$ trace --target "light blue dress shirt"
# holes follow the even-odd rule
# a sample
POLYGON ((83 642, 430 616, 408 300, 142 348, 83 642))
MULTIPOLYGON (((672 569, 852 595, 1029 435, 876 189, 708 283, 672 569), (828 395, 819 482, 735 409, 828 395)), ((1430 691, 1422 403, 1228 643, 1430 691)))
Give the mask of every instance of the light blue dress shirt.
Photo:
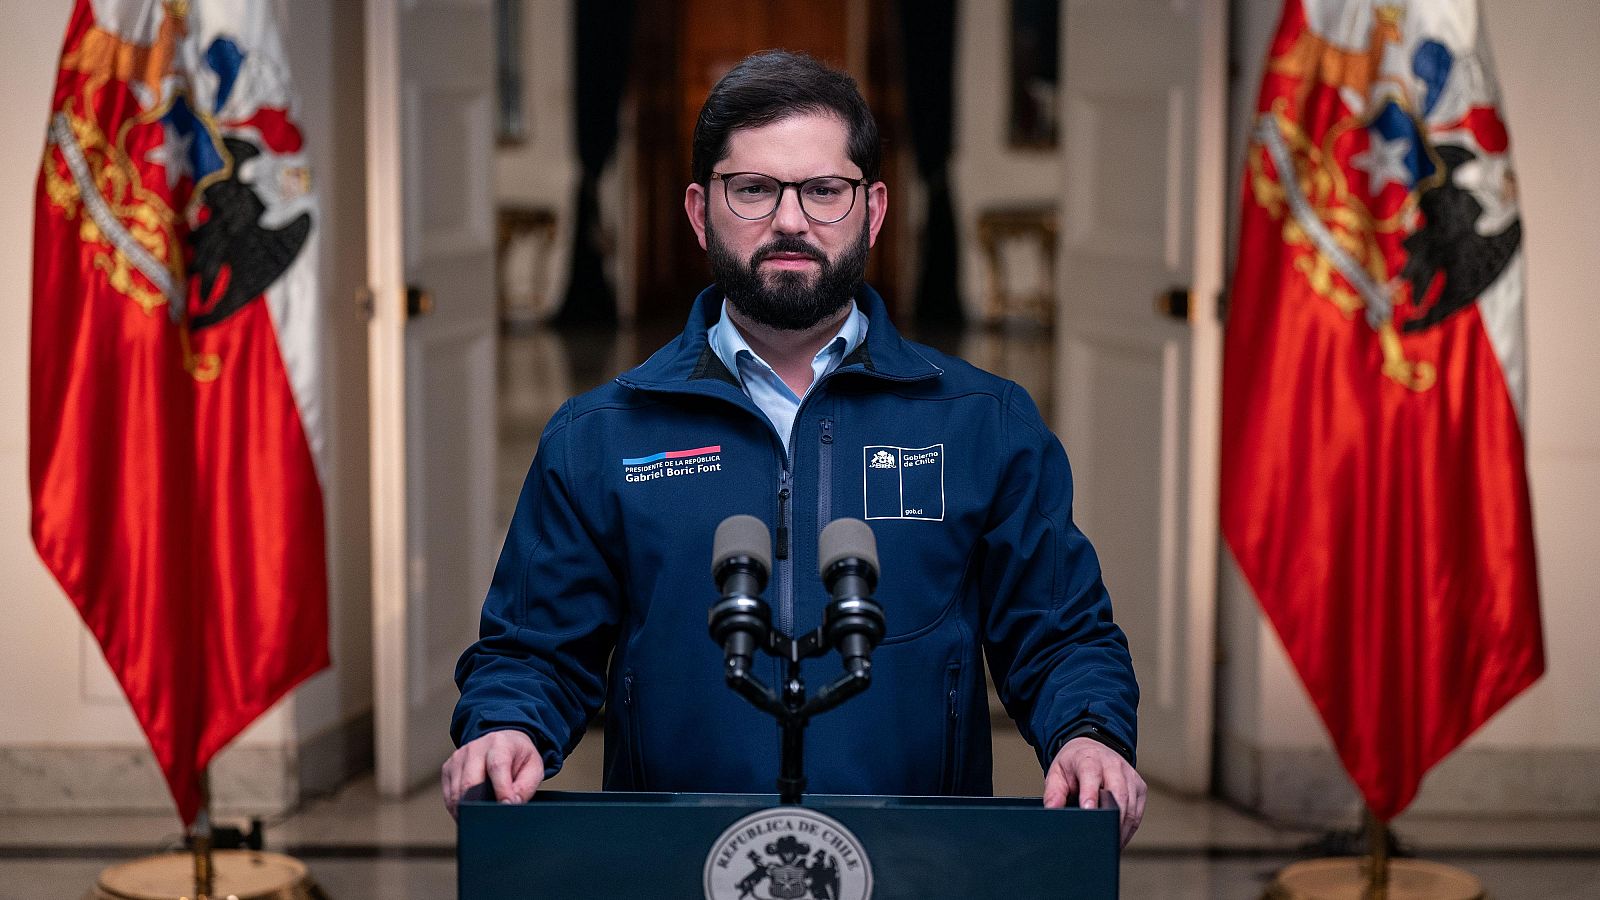
MULTIPOLYGON (((745 392, 775 427, 787 452, 794 420, 803 398, 792 390, 766 361, 756 354, 728 317, 728 302, 724 300, 720 319, 707 332, 708 343, 729 371, 737 376, 745 392)), ((850 313, 833 339, 823 346, 812 360, 813 378, 807 394, 866 338, 868 319, 852 301, 850 313)))

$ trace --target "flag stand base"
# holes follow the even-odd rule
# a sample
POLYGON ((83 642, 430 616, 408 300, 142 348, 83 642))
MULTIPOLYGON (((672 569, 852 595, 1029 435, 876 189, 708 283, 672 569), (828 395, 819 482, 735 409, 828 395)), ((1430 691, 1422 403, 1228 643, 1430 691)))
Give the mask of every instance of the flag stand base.
MULTIPOLYGON (((212 850, 212 897, 242 900, 328 900, 327 895, 316 885, 304 864, 295 858, 279 853, 245 850, 212 850)), ((194 856, 186 851, 150 856, 111 866, 101 872, 95 888, 83 900, 195 900, 194 856)))
POLYGON ((1439 863, 1413 859, 1388 860, 1388 884, 1375 894, 1370 883, 1370 856, 1318 859, 1293 864, 1281 870, 1262 900, 1482 900, 1485 896, 1481 881, 1465 871, 1439 863))
POLYGON ((1364 814, 1369 851, 1365 857, 1322 858, 1293 864, 1281 870, 1262 900, 1483 900, 1485 893, 1477 878, 1461 870, 1438 863, 1414 859, 1393 859, 1390 852, 1391 834, 1388 824, 1368 810, 1364 814))

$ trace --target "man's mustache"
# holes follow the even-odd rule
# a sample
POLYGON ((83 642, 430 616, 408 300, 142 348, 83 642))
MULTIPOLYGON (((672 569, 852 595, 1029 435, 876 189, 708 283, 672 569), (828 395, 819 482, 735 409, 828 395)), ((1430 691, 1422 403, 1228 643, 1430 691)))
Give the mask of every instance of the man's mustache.
POLYGON ((752 256, 752 266, 773 256, 781 254, 802 255, 818 262, 826 262, 826 255, 819 249, 798 238, 779 238, 760 247, 752 256))

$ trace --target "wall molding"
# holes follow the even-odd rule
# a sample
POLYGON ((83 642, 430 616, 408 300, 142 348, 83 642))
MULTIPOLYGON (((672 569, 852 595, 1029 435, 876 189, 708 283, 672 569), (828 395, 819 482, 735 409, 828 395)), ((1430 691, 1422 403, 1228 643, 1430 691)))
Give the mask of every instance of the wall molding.
MULTIPOLYGON (((17 745, 0 747, 0 812, 170 813, 175 810, 151 750, 147 746, 17 745)), ((232 746, 220 753, 210 769, 215 812, 221 815, 274 815, 292 809, 303 800, 335 789, 359 773, 370 770, 372 759, 372 715, 370 710, 316 734, 300 745, 232 746)))
MULTIPOLYGON (((1452 754, 1430 772, 1406 815, 1592 816, 1600 812, 1600 747, 1554 748, 1468 747, 1452 754)), ((1361 798, 1330 747, 1262 747, 1232 736, 1223 736, 1215 790, 1226 799, 1271 818, 1287 822, 1347 827, 1359 820, 1361 798)))

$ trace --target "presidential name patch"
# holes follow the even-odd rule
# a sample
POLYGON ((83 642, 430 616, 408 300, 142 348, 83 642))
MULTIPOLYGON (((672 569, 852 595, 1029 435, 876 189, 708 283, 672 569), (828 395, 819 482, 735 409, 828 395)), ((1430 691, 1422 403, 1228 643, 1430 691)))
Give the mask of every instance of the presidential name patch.
POLYGON ((677 477, 698 476, 721 471, 721 445, 715 445, 690 449, 665 451, 639 457, 621 459, 625 481, 629 483, 645 482, 660 479, 677 477))
POLYGON ((703 881, 706 900, 866 900, 872 896, 873 879, 870 861, 858 839, 838 821, 817 811, 796 805, 762 810, 735 821, 714 843, 705 862, 703 881))

